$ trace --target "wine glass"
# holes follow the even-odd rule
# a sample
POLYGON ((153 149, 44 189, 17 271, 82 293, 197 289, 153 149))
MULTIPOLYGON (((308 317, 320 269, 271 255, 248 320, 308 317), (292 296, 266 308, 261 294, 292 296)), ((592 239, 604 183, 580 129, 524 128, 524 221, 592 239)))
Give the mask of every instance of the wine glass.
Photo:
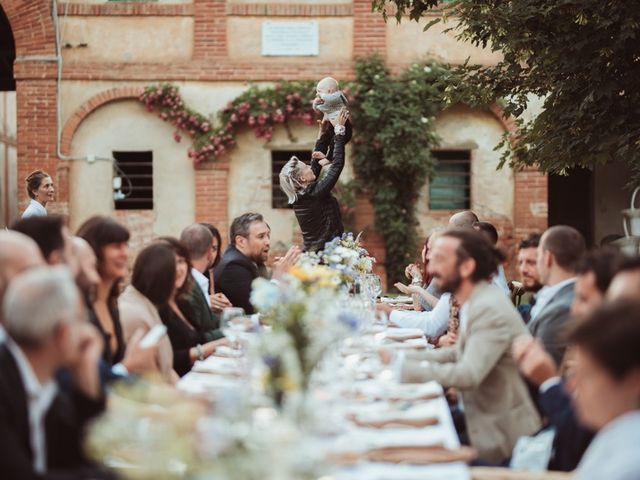
POLYGON ((222 331, 233 345, 237 342, 239 334, 246 331, 247 320, 243 309, 239 307, 228 307, 223 310, 221 324, 222 322, 222 331))
POLYGON ((368 289, 367 289, 370 294, 372 298, 373 304, 375 301, 382 293, 382 285, 381 280, 379 276, 374 274, 367 274, 366 278, 368 289))

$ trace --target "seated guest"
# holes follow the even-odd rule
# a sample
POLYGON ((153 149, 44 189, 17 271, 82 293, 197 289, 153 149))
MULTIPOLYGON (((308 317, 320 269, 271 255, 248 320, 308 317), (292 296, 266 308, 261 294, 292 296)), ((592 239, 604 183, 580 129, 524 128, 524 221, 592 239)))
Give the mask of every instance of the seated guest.
POLYGON ((558 365, 562 361, 566 345, 561 334, 570 315, 570 308, 574 298, 574 287, 577 267, 585 252, 585 241, 581 234, 575 229, 568 226, 561 225, 552 227, 543 234, 538 249, 537 265, 541 283, 545 286, 538 292, 535 304, 531 311, 531 318, 527 326, 531 334, 542 341, 546 351, 550 353, 558 365))
MULTIPOLYGON (((166 272, 163 279, 157 278, 157 290, 163 289, 160 283, 164 283, 166 278, 175 278, 173 290, 171 296, 166 304, 158 306, 160 317, 166 327, 173 351, 173 367, 177 374, 182 376, 189 372, 196 360, 203 360, 213 354, 217 347, 229 343, 224 339, 207 342, 199 326, 193 322, 194 311, 188 297, 191 288, 192 278, 190 274, 191 267, 187 250, 177 239, 170 237, 162 237, 158 242, 167 245, 175 255, 173 273, 170 272, 170 265, 166 265, 166 272)), ((154 288, 152 283, 149 287, 154 288)))
POLYGON ((446 332, 448 327, 451 297, 451 293, 443 293, 435 307, 432 311, 419 312, 415 311, 410 311, 394 310, 389 307, 382 305, 378 308, 385 311, 388 307, 389 321, 393 324, 403 328, 418 328, 424 331, 425 335, 429 340, 436 339, 436 340, 446 332))
MULTIPOLYGON (((149 330, 157 325, 163 325, 158 312, 158 307, 166 306, 174 290, 175 280, 175 254, 166 244, 155 243, 143 249, 138 255, 135 261, 130 285, 126 288, 118 300, 118 306, 122 323, 124 341, 129 341, 138 329, 149 330)), ((173 368, 173 352, 169 338, 165 335, 157 342, 157 361, 162 378, 169 383, 174 383, 179 378, 173 368)))
MULTIPOLYGON (((37 244, 29 237, 20 233, 12 231, 0 231, 0 307, 2 304, 4 294, 9 284, 13 278, 27 269, 44 265, 44 260, 37 244)), ((0 308, 0 344, 4 341, 6 334, 2 325, 2 312, 0 308)))
POLYGON ((579 464, 576 479, 636 480, 640 475, 640 457, 637 452, 640 441, 640 346, 640 305, 639 301, 619 300, 602 306, 576 325, 569 335, 567 340, 576 348, 575 371, 571 381, 574 392, 573 400, 580 421, 585 425, 599 431, 579 464))
MULTIPOLYGON (((389 319, 391 323, 404 328, 419 328, 424 331, 426 336, 430 343, 437 345, 440 338, 444 336, 449 326, 453 299, 450 293, 444 293, 437 299, 429 294, 423 289, 416 285, 405 286, 398 282, 395 286, 403 293, 416 294, 421 295, 426 301, 436 300, 433 308, 426 311, 404 311, 394 310, 384 304, 378 305, 378 309, 384 311, 389 315, 389 319)), ((428 265, 433 245, 441 232, 436 230, 430 236, 423 252, 425 265, 428 265)), ((436 281, 433 278, 427 290, 433 288, 433 291, 437 291, 436 281)), ((451 331, 451 339, 455 332, 451 331)))
POLYGON ((83 453, 84 428, 89 420, 101 412, 105 406, 98 373, 98 364, 102 351, 102 341, 95 329, 84 321, 82 305, 75 285, 66 267, 38 267, 21 274, 12 281, 4 297, 3 316, 6 330, 10 338, 0 348, 0 459, 2 478, 9 479, 66 479, 103 478, 108 476, 88 462, 83 453), (55 379, 56 371, 65 367, 71 374, 73 387, 70 392, 60 389, 55 379))
POLYGON ((189 282, 189 290, 188 294, 193 312, 192 322, 203 332, 205 341, 215 340, 223 337, 220 327, 220 319, 212 310, 212 301, 218 302, 217 305, 225 308, 232 305, 222 293, 211 296, 210 291, 210 279, 208 272, 218 254, 214 253, 213 246, 215 239, 210 230, 201 224, 194 224, 185 228, 181 235, 180 242, 186 249, 191 261, 190 277, 193 281, 189 282))
MULTIPOLYGON (((234 219, 230 229, 230 244, 225 251, 221 261, 215 270, 215 285, 216 291, 224 294, 235 307, 243 308, 247 314, 254 314, 254 309, 250 302, 251 287, 253 280, 259 277, 268 278, 269 274, 265 264, 269 255, 271 230, 260 214, 254 213, 246 213, 234 219)), ((295 246, 290 248, 286 255, 274 265, 273 277, 277 278, 296 262, 300 254, 300 250, 295 246)))
MULTIPOLYGON (((547 419, 548 426, 543 431, 554 429, 553 443, 546 467, 551 470, 571 471, 575 469, 594 435, 591 431, 579 425, 567 390, 566 383, 562 380, 560 371, 553 359, 545 350, 541 342, 529 336, 516 339, 514 343, 514 355, 522 373, 528 381, 536 390, 536 397, 542 413, 547 419)), ((621 260, 620 254, 612 249, 606 248, 590 252, 580 263, 576 271, 575 295, 571 308, 572 315, 583 317, 603 304, 605 294, 621 260)), ((568 349, 563 362, 570 365, 573 360, 566 360, 572 350, 568 349)))
POLYGON ((640 257, 632 257, 623 261, 620 266, 617 273, 613 279, 605 297, 609 300, 626 298, 631 299, 640 300, 640 257))
POLYGON ((213 245, 214 238, 209 229, 201 224, 192 224, 184 229, 181 234, 180 240, 187 250, 192 259, 192 268, 191 273, 196 283, 200 288, 202 295, 204 296, 209 307, 211 307, 211 303, 209 291, 210 282, 209 276, 205 274, 214 260, 213 245))
POLYGON ((219 314, 224 308, 233 307, 224 294, 215 292, 215 282, 214 275, 215 267, 220 263, 221 257, 220 251, 222 246, 222 240, 219 230, 212 224, 203 222, 202 225, 209 229, 213 237, 212 247, 213 259, 206 272, 202 272, 210 279, 209 288, 209 292, 211 304, 211 308, 219 314))
POLYGON ((438 302, 441 294, 437 290, 436 285, 428 272, 429 252, 436 237, 440 230, 435 230, 426 239, 421 252, 421 258, 422 266, 415 264, 408 265, 405 269, 405 276, 411 280, 411 285, 407 286, 401 283, 397 283, 394 285, 400 292, 413 297, 414 306, 414 310, 430 312, 438 302))
POLYGON ((94 216, 83 223, 79 228, 77 233, 78 237, 83 238, 91 247, 97 260, 97 268, 100 280, 95 289, 95 297, 87 304, 89 319, 98 329, 103 336, 105 345, 104 356, 105 362, 111 365, 119 364, 124 358, 125 346, 118 308, 118 298, 120 291, 120 281, 128 275, 129 259, 129 250, 128 243, 130 236, 129 231, 123 226, 114 220, 103 216, 94 216))
MULTIPOLYGON (((491 223, 478 221, 473 224, 473 228, 486 236, 493 245, 497 246, 499 238, 497 230, 491 223)), ((499 264, 497 272, 492 276, 492 283, 502 289, 506 294, 510 294, 510 290, 506 278, 503 265, 499 264)))
POLYGON ((512 296, 512 300, 525 322, 528 323, 530 319, 531 308, 535 302, 534 297, 542 287, 540 283, 537 267, 537 252, 541 236, 542 235, 535 233, 520 242, 518 246, 517 267, 520 278, 520 285, 516 285, 514 281, 510 283, 510 287, 512 296))
POLYGON ((12 230, 19 232, 33 239, 38 245, 46 262, 50 265, 65 264, 69 255, 70 243, 70 236, 61 216, 55 215, 50 216, 34 216, 22 219, 12 225, 12 230))
MULTIPOLYGON (((103 376, 105 381, 111 381, 126 377, 130 374, 136 374, 157 372, 157 365, 155 359, 157 354, 155 347, 142 347, 139 343, 147 329, 138 329, 127 342, 122 361, 114 365, 107 362, 107 357, 103 353, 103 376)), ((97 270, 97 259, 90 245, 83 239, 79 237, 72 237, 72 253, 73 261, 68 264, 74 267, 76 271, 71 270, 86 305, 94 304, 96 290, 102 279, 97 270)), ((94 326, 96 322, 94 313, 92 322, 94 326)))
POLYGON ((401 373, 401 381, 414 383, 435 380, 447 387, 453 387, 460 391, 464 408, 470 444, 477 449, 482 460, 497 463, 509 456, 518 437, 536 432, 540 425, 540 419, 511 354, 511 344, 515 338, 527 331, 516 310, 500 289, 489 283, 503 256, 484 236, 470 229, 447 230, 435 241, 429 267, 438 284, 439 290, 453 293, 461 305, 459 339, 454 346, 414 354, 404 360, 400 353, 396 366, 401 373))
POLYGON ((581 260, 576 270, 575 293, 574 300, 571 306, 571 314, 576 315, 583 316, 602 304, 612 281, 618 272, 624 259, 621 253, 615 249, 610 247, 604 247, 599 249, 591 251, 581 260))

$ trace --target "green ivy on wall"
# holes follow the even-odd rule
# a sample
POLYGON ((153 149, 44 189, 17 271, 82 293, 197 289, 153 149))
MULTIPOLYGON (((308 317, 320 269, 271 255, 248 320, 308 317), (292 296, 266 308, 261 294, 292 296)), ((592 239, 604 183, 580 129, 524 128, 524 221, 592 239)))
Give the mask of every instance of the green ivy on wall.
MULTIPOLYGON (((337 193, 345 203, 343 214, 354 213, 356 186, 369 191, 375 212, 375 228, 383 237, 386 247, 386 266, 389 284, 402 279, 405 265, 413 260, 416 252, 416 206, 421 188, 434 171, 435 161, 430 150, 438 144, 434 123, 434 116, 445 108, 447 95, 454 77, 447 66, 434 63, 414 64, 398 77, 391 76, 380 56, 374 55, 356 62, 356 80, 350 84, 343 84, 342 88, 349 99, 354 129, 353 145, 355 174, 358 180, 357 184, 344 184, 337 193)), ((269 141, 276 126, 284 125, 293 141, 288 125, 289 120, 297 120, 313 126, 317 117, 310 106, 316 91, 314 82, 294 82, 282 81, 268 87, 252 87, 232 101, 219 113, 215 121, 186 106, 176 86, 169 84, 148 86, 140 98, 148 109, 186 133, 193 140, 188 155, 197 163, 222 157, 234 147, 239 129, 249 127, 260 138, 269 141)), ((179 142, 182 136, 176 131, 173 137, 179 142)))
POLYGON ((385 240, 386 250, 386 266, 389 284, 404 279, 404 267, 415 259, 417 232, 416 207, 420 191, 434 171, 435 161, 430 150, 438 144, 438 138, 435 132, 434 118, 445 106, 445 92, 450 75, 449 68, 438 64, 414 64, 397 78, 391 76, 381 57, 373 56, 357 62, 353 110, 354 128, 354 168, 357 177, 370 194, 375 212, 375 227, 385 240))

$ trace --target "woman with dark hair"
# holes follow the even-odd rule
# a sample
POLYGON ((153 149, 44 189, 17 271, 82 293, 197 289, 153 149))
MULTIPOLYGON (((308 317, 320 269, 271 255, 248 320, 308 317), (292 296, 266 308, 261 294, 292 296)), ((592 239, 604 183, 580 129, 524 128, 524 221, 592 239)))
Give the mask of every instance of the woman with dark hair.
POLYGON ((97 269, 100 276, 100 281, 96 289, 94 298, 88 298, 87 303, 89 319, 98 329, 103 336, 105 345, 103 358, 110 365, 114 365, 122 361, 125 351, 125 347, 117 302, 120 291, 120 281, 128 274, 129 250, 128 243, 130 236, 129 231, 116 221, 104 216, 94 216, 83 223, 77 231, 77 236, 83 238, 92 248, 97 259, 97 269))
POLYGON ((213 242, 212 247, 214 255, 214 259, 210 268, 211 272, 218 265, 221 259, 220 252, 222 248, 222 242, 221 235, 219 231, 213 224, 204 222, 199 223, 209 229, 213 236, 213 242))
MULTIPOLYGON (((130 339, 139 328, 148 330, 163 323, 157 309, 164 306, 170 301, 174 289, 176 274, 176 257, 173 251, 166 243, 155 243, 146 247, 138 254, 134 266, 130 285, 124 291, 118 300, 125 340, 130 339)), ((158 356, 157 361, 161 375, 167 382, 174 383, 178 378, 173 368, 173 351, 168 336, 163 336, 158 343, 158 356)))
POLYGON ((431 311, 436 305, 440 297, 440 293, 437 290, 431 276, 428 271, 429 257, 430 248, 440 232, 440 230, 434 230, 425 240, 421 254, 421 262, 408 265, 405 270, 405 275, 412 280, 411 285, 407 286, 399 282, 394 285, 400 292, 413 297, 414 306, 414 310, 419 311, 431 311))
POLYGON ((195 313, 188 297, 192 287, 193 278, 189 274, 191 267, 188 251, 180 241, 172 237, 163 237, 158 239, 158 243, 167 245, 174 252, 176 269, 175 281, 172 293, 167 303, 158 307, 160 318, 167 328, 173 351, 173 366, 178 375, 182 376, 189 372, 196 360, 203 360, 213 354, 218 346, 229 344, 228 340, 222 339, 206 342, 202 330, 194 320, 195 313))
POLYGON ((226 308, 233 306, 226 296, 222 293, 215 293, 215 283, 214 268, 220 263, 221 257, 220 252, 222 249, 222 240, 219 230, 213 225, 209 223, 202 223, 200 224, 208 228, 213 236, 212 251, 213 249, 214 258, 208 270, 209 284, 209 294, 211 303, 211 307, 214 311, 219 313, 226 308))
POLYGON ((36 170, 29 175, 25 180, 27 185, 27 192, 30 199, 30 203, 23 213, 22 218, 28 218, 34 216, 47 216, 46 206, 48 202, 53 200, 55 192, 52 179, 49 174, 42 170, 36 170))

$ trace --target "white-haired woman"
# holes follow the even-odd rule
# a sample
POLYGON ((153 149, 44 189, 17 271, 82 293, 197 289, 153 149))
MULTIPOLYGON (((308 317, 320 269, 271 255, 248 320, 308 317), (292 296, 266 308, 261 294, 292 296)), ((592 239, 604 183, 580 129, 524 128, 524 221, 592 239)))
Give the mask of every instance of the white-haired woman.
POLYGON ((294 211, 300 226, 304 242, 304 249, 308 251, 322 250, 326 242, 330 241, 344 232, 339 204, 337 200, 331 193, 344 167, 345 159, 345 125, 349 115, 347 109, 343 108, 337 119, 335 128, 326 122, 321 125, 319 138, 316 143, 316 151, 313 152, 311 165, 307 165, 294 156, 285 164, 280 173, 280 185, 294 211), (319 151, 319 145, 326 145, 333 143, 333 157, 327 172, 320 178, 321 165, 326 162, 326 152, 319 151))

